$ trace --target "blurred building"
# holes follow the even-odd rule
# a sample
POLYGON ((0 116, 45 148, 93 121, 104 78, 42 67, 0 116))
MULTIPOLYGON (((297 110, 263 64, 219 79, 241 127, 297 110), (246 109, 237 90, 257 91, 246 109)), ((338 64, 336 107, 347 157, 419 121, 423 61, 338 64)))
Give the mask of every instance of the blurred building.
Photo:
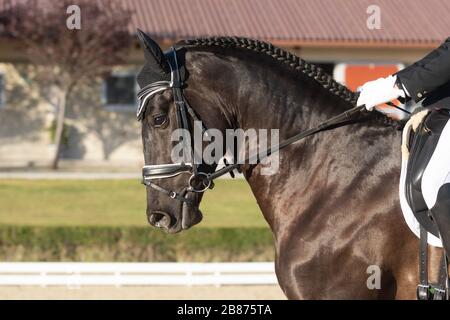
MULTIPOLYGON (((121 4, 135 13, 129 28, 130 36, 134 38, 136 26, 147 32, 166 49, 179 39, 226 35, 235 35, 266 40, 291 51, 303 58, 316 63, 339 80, 354 89, 364 81, 390 73, 419 59, 450 36, 450 0, 214 0, 122 0, 121 4)), ((97 80, 98 85, 86 89, 77 95, 77 100, 68 112, 67 118, 68 132, 62 156, 66 163, 80 163, 84 165, 139 166, 142 162, 140 126, 135 119, 136 97, 137 86, 134 78, 144 60, 139 45, 135 42, 126 65, 116 67, 108 78, 97 80)), ((1 39, 0 47, 0 167, 35 166, 46 165, 51 159, 54 146, 50 134, 54 111, 26 79, 23 66, 26 60, 22 53, 6 39, 1 39)))

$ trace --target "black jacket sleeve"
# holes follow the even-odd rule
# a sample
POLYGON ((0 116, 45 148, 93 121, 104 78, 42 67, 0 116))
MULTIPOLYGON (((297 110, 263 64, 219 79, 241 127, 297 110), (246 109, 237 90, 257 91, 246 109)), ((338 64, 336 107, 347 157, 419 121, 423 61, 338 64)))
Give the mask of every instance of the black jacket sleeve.
POLYGON ((413 99, 417 102, 428 96, 432 92, 450 81, 450 38, 448 38, 441 46, 430 53, 419 61, 398 72, 397 76, 402 85, 405 87, 412 99, 413 99))

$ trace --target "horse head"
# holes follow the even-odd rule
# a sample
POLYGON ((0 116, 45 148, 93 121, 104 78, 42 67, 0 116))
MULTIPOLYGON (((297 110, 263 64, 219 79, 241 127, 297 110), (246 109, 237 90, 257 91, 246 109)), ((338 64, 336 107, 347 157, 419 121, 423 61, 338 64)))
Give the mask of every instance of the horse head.
POLYGON ((200 131, 201 146, 205 144, 203 138, 206 126, 224 129, 228 125, 217 109, 210 107, 214 104, 209 93, 205 91, 207 78, 198 63, 192 63, 183 48, 172 49, 165 53, 154 40, 142 31, 138 31, 139 39, 145 55, 145 64, 136 78, 142 90, 138 93, 140 104, 137 117, 142 121, 142 135, 145 164, 143 171, 144 183, 147 187, 147 215, 149 223, 170 233, 175 233, 193 226, 203 220, 199 206, 203 193, 212 183, 204 178, 216 168, 216 163, 205 163, 202 158, 194 155, 194 139, 193 134, 196 128, 200 131), (201 118, 202 124, 198 122, 201 118), (188 100, 192 102, 192 107, 188 100))

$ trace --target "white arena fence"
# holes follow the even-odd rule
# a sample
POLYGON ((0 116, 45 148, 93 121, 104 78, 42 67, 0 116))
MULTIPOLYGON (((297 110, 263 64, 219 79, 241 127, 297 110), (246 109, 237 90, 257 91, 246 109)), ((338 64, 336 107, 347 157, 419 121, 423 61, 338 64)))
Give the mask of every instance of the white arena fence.
POLYGON ((28 262, 20 262, 16 263, 0 263, 0 286, 64 286, 76 288, 82 286, 187 286, 212 285, 216 286, 229 285, 272 285, 277 284, 273 262, 229 263, 90 263, 40 262, 36 263, 28 262))

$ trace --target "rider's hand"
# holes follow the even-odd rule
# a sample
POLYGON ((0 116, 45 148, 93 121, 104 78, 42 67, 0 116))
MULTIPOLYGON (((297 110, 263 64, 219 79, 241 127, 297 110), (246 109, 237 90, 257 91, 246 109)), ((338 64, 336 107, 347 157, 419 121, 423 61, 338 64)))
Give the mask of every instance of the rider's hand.
POLYGON ((374 81, 367 82, 361 87, 360 91, 360 95, 357 102, 357 106, 365 105, 367 110, 372 111, 375 106, 382 104, 401 97, 405 98, 405 92, 396 85, 397 77, 392 75, 385 78, 380 78, 374 81))

